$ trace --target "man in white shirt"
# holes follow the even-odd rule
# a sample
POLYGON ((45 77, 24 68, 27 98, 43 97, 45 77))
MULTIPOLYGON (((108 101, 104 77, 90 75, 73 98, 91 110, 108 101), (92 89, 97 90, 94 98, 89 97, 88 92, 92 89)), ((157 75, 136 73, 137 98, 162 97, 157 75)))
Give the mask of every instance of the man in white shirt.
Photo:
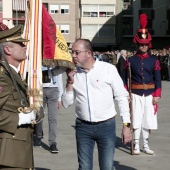
POLYGON ((78 39, 73 45, 72 50, 72 54, 73 60, 76 66, 76 70, 67 70, 67 74, 68 78, 65 92, 62 96, 62 103, 65 108, 72 104, 75 98, 76 116, 76 131, 77 151, 79 167, 79 170, 93 170, 93 154, 95 142, 97 143, 98 150, 99 154, 99 163, 100 169, 109 170, 113 170, 114 166, 113 160, 114 154, 115 145, 116 137, 116 130, 115 117, 116 113, 113 95, 117 101, 119 105, 121 118, 124 124, 122 132, 122 138, 124 145, 132 140, 132 135, 129 127, 130 123, 130 118, 128 98, 129 96, 117 71, 116 67, 110 64, 105 62, 95 61, 93 55, 92 45, 90 41, 86 39, 78 39))
MULTIPOLYGON (((42 67, 43 75, 43 99, 44 111, 46 106, 48 107, 48 113, 49 131, 49 144, 51 153, 58 153, 59 151, 57 148, 57 144, 56 140, 57 136, 57 121, 56 117, 57 113, 57 110, 61 108, 62 104, 61 103, 61 97, 63 93, 63 87, 62 74, 54 75, 54 69, 45 67, 42 67)), ((41 146, 41 138, 43 137, 42 122, 40 122, 40 123, 36 125, 36 139, 34 145, 36 147, 41 146)), ((43 112, 43 109, 41 109, 41 112, 43 112)))

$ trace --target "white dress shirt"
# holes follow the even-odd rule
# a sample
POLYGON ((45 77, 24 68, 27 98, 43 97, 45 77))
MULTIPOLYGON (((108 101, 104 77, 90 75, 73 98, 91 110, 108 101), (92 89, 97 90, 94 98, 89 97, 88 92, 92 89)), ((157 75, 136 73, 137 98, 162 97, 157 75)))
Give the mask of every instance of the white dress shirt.
POLYGON ((19 71, 19 67, 17 68, 14 66, 10 64, 8 65, 13 68, 18 74, 19 71))
POLYGON ((63 85, 62 74, 58 74, 57 76, 52 76, 51 71, 52 68, 49 68, 49 69, 46 67, 42 66, 42 71, 49 70, 48 75, 51 80, 51 82, 49 83, 43 83, 43 87, 50 87, 48 88, 53 87, 58 87, 59 91, 59 95, 57 96, 59 96, 58 101, 61 101, 61 97, 63 93, 63 85))
POLYGON ((118 73, 116 67, 108 63, 96 60, 96 61, 92 69, 87 73, 83 70, 81 68, 77 68, 77 72, 74 76, 73 91, 65 91, 62 96, 62 102, 64 107, 66 108, 73 103, 75 98, 76 116, 77 118, 88 121, 93 122, 103 121, 115 116, 116 114, 115 106, 113 96, 118 102, 121 117, 123 122, 130 122, 129 104, 128 99, 129 95, 124 87, 123 82, 118 73))

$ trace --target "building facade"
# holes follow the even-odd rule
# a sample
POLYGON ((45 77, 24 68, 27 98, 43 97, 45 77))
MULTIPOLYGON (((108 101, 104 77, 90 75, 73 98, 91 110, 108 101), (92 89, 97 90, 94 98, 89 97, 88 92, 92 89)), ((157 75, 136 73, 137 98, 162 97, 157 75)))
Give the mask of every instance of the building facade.
POLYGON ((10 28, 14 26, 15 25, 21 24, 24 25, 25 19, 25 13, 27 6, 27 0, 20 0, 22 1, 16 0, 0 0, 0 22, 4 23, 6 25, 10 28))
POLYGON ((94 49, 99 50, 103 49, 108 50, 112 48, 116 47, 115 29, 116 25, 116 11, 117 13, 116 6, 116 0, 81 0, 80 3, 80 36, 81 38, 85 38, 91 40, 93 45, 94 49))
POLYGON ((119 43, 118 43, 120 48, 128 48, 130 49, 135 48, 133 43, 132 43, 134 35, 136 34, 136 30, 140 27, 139 22, 139 16, 141 13, 145 13, 148 17, 148 21, 147 28, 151 34, 152 38, 152 42, 153 48, 157 48, 157 49, 166 47, 166 46, 170 45, 170 40, 169 42, 170 34, 170 0, 160 0, 162 1, 154 0, 146 0, 148 1, 142 0, 123 0, 123 9, 120 15, 122 24, 121 23, 122 30, 121 34, 117 39, 119 43))
MULTIPOLYGON (((124 48, 127 49, 134 49, 133 38, 136 33, 136 31, 139 27, 139 15, 143 13, 147 14, 148 18, 148 23, 147 27, 153 39, 152 43, 154 48, 162 48, 166 46, 170 45, 169 41, 170 33, 170 0, 61 0, 42 0, 47 9, 49 13, 67 41, 69 48, 71 48, 74 41, 79 38, 86 38, 92 41, 93 46, 95 50, 109 50, 117 48, 120 49, 124 48)), ((24 24, 25 20, 25 11, 27 7, 27 0, 0 0, 0 21, 7 25, 10 28, 16 25, 20 24, 24 24)))
MULTIPOLYGON (((75 40, 76 39, 80 37, 79 24, 79 0, 43 0, 42 2, 46 7, 49 13, 65 38, 67 43, 70 48, 75 40)), ((20 24, 24 25, 25 19, 25 12, 27 8, 27 1, 29 0, 0 0, 0 22, 4 23, 5 24, 10 28, 16 25, 20 24)))

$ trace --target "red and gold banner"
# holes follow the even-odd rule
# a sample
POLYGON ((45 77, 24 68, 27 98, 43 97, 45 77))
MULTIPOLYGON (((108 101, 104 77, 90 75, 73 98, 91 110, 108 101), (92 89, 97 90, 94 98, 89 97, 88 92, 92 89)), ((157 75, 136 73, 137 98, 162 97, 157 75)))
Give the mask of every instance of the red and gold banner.
POLYGON ((43 42, 42 40, 43 50, 43 59, 49 60, 47 59, 49 59, 53 60, 54 58, 55 49, 56 37, 56 25, 55 23, 44 6, 43 4, 42 6, 42 14, 43 18, 42 23, 42 31, 43 37, 42 35, 43 42))
POLYGON ((42 14, 43 18, 42 24, 43 32, 43 65, 48 66, 56 66, 69 68, 74 69, 74 64, 73 64, 71 55, 69 51, 68 46, 63 36, 60 31, 57 27, 55 22, 54 22, 52 18, 49 14, 45 7, 43 6, 42 14))
POLYGON ((49 67, 53 66, 64 67, 60 70, 65 70, 65 68, 69 68, 74 69, 74 65, 72 61, 72 58, 65 40, 59 29, 57 29, 56 24, 51 17, 46 9, 43 5, 41 0, 29 0, 29 4, 28 9, 26 12, 26 18, 23 36, 30 40, 27 44, 26 42, 28 59, 22 62, 20 66, 20 72, 24 80, 28 72, 28 94, 29 92, 31 106, 35 108, 39 108, 42 104, 43 97, 42 90, 42 65, 49 67))

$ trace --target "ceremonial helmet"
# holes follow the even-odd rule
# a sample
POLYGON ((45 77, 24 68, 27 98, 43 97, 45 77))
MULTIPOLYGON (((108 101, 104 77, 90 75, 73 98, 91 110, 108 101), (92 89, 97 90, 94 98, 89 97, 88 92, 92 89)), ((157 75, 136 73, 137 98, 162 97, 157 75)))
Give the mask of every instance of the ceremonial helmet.
POLYGON ((134 43, 136 44, 140 43, 138 44, 149 44, 149 48, 153 47, 152 46, 151 41, 152 39, 150 34, 146 28, 148 20, 147 22, 147 15, 145 14, 141 14, 140 17, 140 29, 138 29, 136 34, 133 40, 134 43))

